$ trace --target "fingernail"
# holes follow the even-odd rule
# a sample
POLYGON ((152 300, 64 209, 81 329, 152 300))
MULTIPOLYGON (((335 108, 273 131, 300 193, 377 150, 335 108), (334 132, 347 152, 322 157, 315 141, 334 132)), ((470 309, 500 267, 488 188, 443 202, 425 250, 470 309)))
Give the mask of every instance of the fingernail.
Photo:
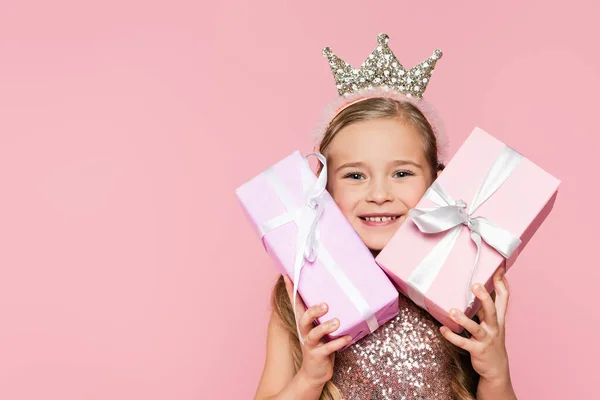
POLYGON ((330 321, 330 325, 333 326, 337 326, 339 324, 339 320, 335 319, 334 319, 330 321))
POLYGON ((480 284, 476 284, 475 287, 475 291, 478 292, 482 292, 483 290, 483 286, 480 284))
POLYGON ((454 318, 458 318, 460 315, 459 311, 455 309, 453 309, 451 310, 451 314, 454 318))
POLYGON ((326 305, 325 303, 321 303, 319 306, 319 310, 324 311, 326 309, 326 305))

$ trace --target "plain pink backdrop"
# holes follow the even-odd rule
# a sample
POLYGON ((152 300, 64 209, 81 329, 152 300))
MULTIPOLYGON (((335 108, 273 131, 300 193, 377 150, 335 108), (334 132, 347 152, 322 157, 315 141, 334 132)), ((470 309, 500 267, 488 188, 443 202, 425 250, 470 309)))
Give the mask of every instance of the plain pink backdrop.
POLYGON ((378 32, 390 34, 390 45, 407 68, 441 48, 444 53, 425 95, 438 108, 449 132, 452 154, 477 124, 563 180, 555 208, 508 275, 512 293, 506 336, 514 385, 520 399, 592 398, 597 380, 598 341, 597 284, 600 274, 597 248, 599 163, 598 95, 600 91, 599 8, 595 1, 423 2, 392 1, 265 2, 123 1, 88 2, 59 0, 53 1, 4 1, 0 5, 0 396, 6 400, 155 399, 252 399, 263 365, 268 302, 276 271, 237 204, 234 188, 294 150, 311 151, 310 136, 325 104, 337 94, 322 48, 326 46, 357 67, 374 48, 378 32))

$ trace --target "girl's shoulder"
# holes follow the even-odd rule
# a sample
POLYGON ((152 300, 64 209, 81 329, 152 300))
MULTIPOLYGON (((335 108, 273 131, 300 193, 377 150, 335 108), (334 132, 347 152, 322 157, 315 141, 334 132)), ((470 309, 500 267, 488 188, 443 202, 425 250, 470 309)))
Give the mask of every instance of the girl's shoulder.
POLYGON ((292 378, 295 374, 294 364, 291 356, 292 352, 289 334, 284 321, 274 312, 272 311, 268 325, 267 332, 266 355, 264 368, 257 390, 257 397, 266 397, 279 393, 292 378))

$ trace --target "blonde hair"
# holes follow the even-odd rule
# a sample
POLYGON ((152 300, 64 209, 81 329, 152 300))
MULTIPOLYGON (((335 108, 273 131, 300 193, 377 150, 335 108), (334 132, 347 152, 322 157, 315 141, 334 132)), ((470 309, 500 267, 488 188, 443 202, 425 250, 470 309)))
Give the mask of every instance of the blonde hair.
MULTIPOLYGON (((438 170, 443 170, 444 166, 438 159, 438 142, 431 125, 421 111, 412 103, 384 97, 376 97, 363 100, 346 108, 333 118, 327 127, 319 146, 319 151, 324 154, 335 135, 343 128, 355 122, 382 118, 395 119, 414 127, 421 133, 423 146, 426 158, 431 170, 431 181, 435 180, 438 170)), ((469 353, 452 344, 446 339, 442 337, 447 355, 453 360, 452 367, 453 368, 451 385, 456 399, 465 400, 474 400, 479 376, 472 366, 469 353)), ((289 334, 292 350, 292 358, 296 372, 300 369, 302 362, 302 351, 299 344, 292 306, 285 287, 282 275, 276 283, 272 293, 271 301, 274 312, 279 316, 284 323, 289 334)), ((325 385, 319 400, 338 400, 342 398, 340 392, 330 379, 325 385)), ((461 336, 471 337, 465 329, 461 336)), ((440 323, 434 320, 439 327, 440 323)), ((439 330, 437 334, 441 336, 439 330)), ((476 316, 474 320, 478 321, 476 316)))

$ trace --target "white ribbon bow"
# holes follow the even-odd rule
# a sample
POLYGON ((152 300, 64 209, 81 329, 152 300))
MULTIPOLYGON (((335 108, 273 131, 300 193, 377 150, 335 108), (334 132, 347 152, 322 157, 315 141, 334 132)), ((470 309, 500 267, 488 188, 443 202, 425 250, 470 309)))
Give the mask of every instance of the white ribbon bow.
POLYGON ((318 240, 319 233, 318 222, 323 212, 326 201, 331 198, 326 197, 327 165, 325 157, 318 153, 310 153, 305 158, 311 155, 317 157, 323 166, 317 181, 313 184, 314 175, 306 163, 302 164, 301 169, 305 202, 299 208, 289 195, 280 179, 271 167, 264 172, 270 184, 288 212, 265 222, 260 228, 262 238, 267 233, 289 222, 295 222, 298 228, 296 239, 296 252, 293 273, 293 291, 292 306, 294 313, 299 340, 304 343, 299 327, 295 308, 299 279, 305 261, 314 262, 318 256, 320 260, 361 314, 363 318, 367 323, 372 333, 380 326, 372 310, 362 295, 331 256, 327 250, 318 240))
POLYGON ((474 212, 498 190, 514 170, 522 158, 520 154, 509 147, 505 146, 490 169, 468 209, 465 200, 454 200, 436 180, 424 195, 440 207, 429 209, 413 209, 409 211, 409 216, 416 225, 422 232, 430 234, 448 231, 414 271, 408 279, 408 283, 419 292, 414 294, 414 301, 425 309, 424 296, 436 278, 455 244, 461 230, 464 225, 470 230, 470 237, 477 247, 477 253, 471 270, 471 274, 467 289, 467 308, 475 301, 472 291, 473 279, 478 263, 483 240, 507 259, 521 244, 521 239, 483 216, 473 217, 474 212))

